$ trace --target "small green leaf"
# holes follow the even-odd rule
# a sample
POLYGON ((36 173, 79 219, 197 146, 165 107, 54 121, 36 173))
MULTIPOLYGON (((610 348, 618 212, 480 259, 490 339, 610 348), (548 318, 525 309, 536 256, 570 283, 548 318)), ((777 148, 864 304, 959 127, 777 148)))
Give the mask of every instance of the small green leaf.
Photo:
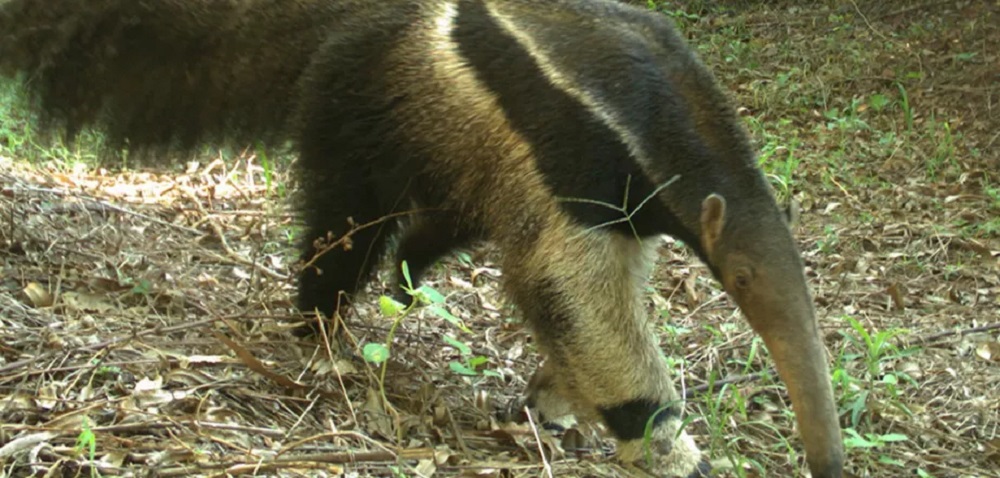
POLYGON ((131 290, 132 293, 138 295, 148 295, 152 289, 152 285, 150 281, 145 279, 140 279, 131 290))
POLYGON ((888 442, 897 442, 906 441, 909 439, 907 435, 896 433, 889 433, 891 434, 886 434, 879 437, 881 441, 888 442))
POLYGON ((470 254, 466 252, 457 252, 456 256, 459 262, 469 267, 473 266, 472 258, 470 254))
POLYGON ((882 94, 874 94, 869 99, 869 105, 876 111, 880 111, 888 105, 890 101, 886 95, 882 94))
POLYGON ((844 446, 847 448, 872 448, 877 446, 877 444, 861 436, 858 432, 851 428, 844 429, 844 433, 851 436, 844 438, 844 446))
POLYGON ((955 55, 956 60, 960 61, 964 61, 966 62, 972 60, 977 54, 977 52, 968 52, 964 53, 959 53, 955 55))
POLYGON ((459 351, 460 354, 464 356, 472 353, 470 347, 466 344, 452 337, 445 335, 442 339, 451 346, 459 351))
POLYGON ((380 310, 383 316, 389 318, 397 316, 401 311, 405 310, 405 306, 399 302, 388 296, 383 295, 379 299, 379 304, 380 310))
POLYGON ((471 332, 464 324, 462 320, 452 314, 443 307, 439 305, 433 305, 428 307, 428 310, 435 315, 445 320, 466 332, 471 332))
POLYGON ((454 361, 449 363, 450 369, 454 372, 461 375, 470 376, 475 376, 476 372, 465 365, 454 361))
POLYGON ((411 276, 409 270, 407 261, 402 261, 401 266, 401 270, 405 281, 409 288, 412 288, 412 283, 411 276))
POLYGON ((497 378, 502 379, 503 375, 500 373, 496 371, 492 370, 485 370, 481 373, 485 376, 497 378))
POLYGON ((470 358, 468 362, 472 368, 476 368, 489 362, 489 358, 482 356, 475 356, 477 357, 470 358))
POLYGON ((390 354, 389 349, 385 344, 377 343, 368 343, 363 348, 363 357, 368 363, 380 364, 388 359, 390 354))
POLYGON ((261 165, 264 171, 266 191, 270 192, 272 188, 273 172, 273 167, 268 157, 266 149, 263 144, 264 143, 258 141, 256 145, 256 153, 261 162, 261 165))
POLYGON ((846 448, 872 448, 876 447, 876 444, 865 439, 860 437, 855 438, 847 438, 843 441, 846 448))
POLYGON ((439 292, 433 288, 427 285, 423 285, 417 289, 417 291, 424 294, 427 299, 429 303, 436 304, 443 304, 445 301, 445 297, 439 292))

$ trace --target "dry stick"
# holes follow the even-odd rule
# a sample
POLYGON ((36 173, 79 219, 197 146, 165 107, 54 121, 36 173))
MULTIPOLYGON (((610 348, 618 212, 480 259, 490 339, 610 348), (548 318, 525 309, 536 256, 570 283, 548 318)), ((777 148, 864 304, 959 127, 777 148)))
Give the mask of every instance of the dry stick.
POLYGON ((956 335, 963 336, 968 334, 996 330, 1000 329, 1000 323, 991 324, 983 326, 964 329, 959 329, 941 332, 926 336, 916 340, 916 344, 925 344, 936 341, 943 338, 956 335))
POLYGON ((96 433, 101 432, 105 433, 138 432, 161 429, 196 428, 204 428, 220 430, 234 431, 277 438, 285 438, 285 432, 280 430, 275 430, 266 428, 245 426, 197 420, 191 420, 189 421, 184 421, 149 423, 140 423, 92 427, 92 431, 96 433))
POLYGON ((465 442, 460 429, 452 413, 451 408, 446 406, 445 408, 451 429, 454 434, 459 447, 465 456, 470 456, 470 451, 465 442))
POLYGON ((281 459, 282 456, 296 448, 311 442, 320 441, 325 441, 331 438, 353 438, 359 441, 381 449, 381 451, 388 453, 396 453, 381 443, 363 434, 352 431, 338 431, 336 432, 328 432, 303 438, 283 446, 275 455, 275 459, 281 459))
MULTIPOLYGON (((87 368, 94 368, 94 365, 90 363, 70 365, 49 368, 42 370, 33 370, 21 372, 21 375, 28 375, 28 376, 48 373, 75 372, 87 368)), ((120 367, 130 365, 144 365, 161 363, 160 359, 135 359, 137 360, 106 362, 102 362, 102 365, 108 367, 120 367)))
POLYGON ((719 386, 730 384, 742 383, 756 381, 766 376, 772 375, 776 372, 772 367, 765 370, 749 374, 731 376, 721 379, 715 381, 710 384, 701 385, 687 389, 684 394, 686 399, 693 398, 695 395, 705 393, 711 389, 715 389, 719 386))
MULTIPOLYGON (((241 464, 231 465, 224 470, 222 470, 213 475, 208 475, 212 478, 226 478, 234 476, 260 476, 260 472, 275 472, 284 469, 291 468, 300 469, 304 468, 309 469, 328 469, 335 466, 337 469, 336 473, 339 475, 344 472, 341 466, 323 463, 298 463, 293 466, 285 464, 261 463, 255 463, 253 464, 241 464)), ((293 472, 296 476, 300 472, 293 472)))
MULTIPOLYGON (((339 387, 352 419, 356 423, 358 422, 357 415, 351 399, 349 397, 339 366, 334 366, 333 370, 336 376, 339 387)), ((326 353, 330 363, 336 364, 337 362, 331 347, 329 334, 326 332, 325 323, 317 317, 317 323, 320 328, 323 348, 326 353)), ((355 347, 357 346, 357 340, 347 327, 339 313, 335 313, 334 334, 342 330, 342 334, 348 338, 355 347)), ((335 309, 339 311, 341 297, 339 294, 335 309)))
POLYGON ((433 449, 409 449, 394 453, 390 451, 373 451, 328 453, 281 458, 271 461, 266 461, 259 463, 201 463, 190 466, 180 466, 158 470, 156 474, 163 477, 190 476, 194 470, 221 470, 225 469, 262 470, 274 470, 291 466, 314 468, 323 464, 342 464, 365 463, 396 462, 401 460, 410 461, 433 458, 434 454, 433 449))
POLYGON ((267 275, 273 279, 285 281, 290 277, 272 270, 256 262, 246 258, 237 252, 230 246, 228 241, 222 228, 203 207, 199 199, 191 192, 185 188, 181 188, 182 194, 188 198, 199 212, 202 214, 206 222, 219 240, 223 249, 230 259, 239 264, 250 267, 267 275))
POLYGON ((860 16, 871 31, 883 40, 886 40, 886 37, 871 24, 869 20, 860 9, 857 4, 855 0, 849 0, 858 14, 860 16))
POLYGON ((876 20, 880 20, 891 17, 900 15, 914 10, 918 10, 943 4, 953 3, 953 0, 939 0, 937 1, 933 1, 922 4, 907 7, 880 15, 874 18, 876 20))
MULTIPOLYGON (((36 370, 28 370, 20 373, 18 376, 29 376, 47 373, 68 372, 78 371, 87 368, 97 368, 94 364, 88 362, 83 364, 62 366, 36 370)), ((106 366, 116 366, 118 367, 126 365, 149 364, 161 363, 160 359, 138 359, 134 360, 109 362, 100 364, 106 366)), ((262 315, 258 316, 237 317, 233 316, 221 318, 218 320, 232 320, 245 318, 249 320, 255 320, 255 317, 267 319, 275 319, 277 318, 284 319, 289 317, 285 315, 262 315)), ((14 377, 0 377, 6 380, 12 379, 14 377)), ((35 359, 40 359, 44 357, 40 355, 35 359)), ((7 371, 4 367, 0 372, 7 371)), ((24 360, 19 363, 30 361, 31 360, 24 360)), ((161 332, 166 329, 160 329, 161 332)))
MULTIPOLYGON (((287 430, 284 438, 286 441, 292 437, 292 435, 305 418, 312 410, 322 397, 320 394, 312 397, 308 404, 302 412, 302 413, 298 415, 294 423, 287 430)), ((280 404, 281 407, 294 414, 285 404, 280 404)), ((300 380, 296 379, 296 383, 300 380)))
POLYGON ((346 463, 380 462, 404 460, 409 461, 434 458, 434 450, 427 448, 419 448, 417 449, 406 449, 394 452, 388 450, 380 451, 347 452, 325 453, 310 455, 289 456, 274 460, 275 463, 285 463, 316 462, 337 464, 346 463))
POLYGON ((345 245, 353 235, 362 230, 379 225, 393 219, 423 212, 438 210, 434 208, 427 208, 423 209, 416 209, 392 213, 366 223, 360 225, 356 225, 332 243, 325 245, 316 252, 302 267, 307 268, 313 266, 318 258, 338 247, 345 245))
POLYGON ((527 417, 536 442, 542 461, 544 471, 545 470, 547 478, 553 478, 552 468, 546 456, 544 449, 544 445, 539 435, 537 427, 532 417, 531 412, 527 406, 525 406, 524 411, 527 417))

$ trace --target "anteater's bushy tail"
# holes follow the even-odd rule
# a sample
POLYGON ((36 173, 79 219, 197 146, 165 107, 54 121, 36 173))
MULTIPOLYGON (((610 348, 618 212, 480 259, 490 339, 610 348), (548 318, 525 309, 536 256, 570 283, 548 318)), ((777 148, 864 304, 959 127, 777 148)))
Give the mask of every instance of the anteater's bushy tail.
POLYGON ((102 129, 112 147, 128 145, 131 150, 189 150, 201 143, 249 145, 258 140, 275 143, 287 138, 289 123, 296 101, 299 78, 322 43, 338 8, 325 0, 0 0, 0 72, 8 76, 24 74, 29 96, 49 126, 65 127, 71 137, 88 125, 102 129))

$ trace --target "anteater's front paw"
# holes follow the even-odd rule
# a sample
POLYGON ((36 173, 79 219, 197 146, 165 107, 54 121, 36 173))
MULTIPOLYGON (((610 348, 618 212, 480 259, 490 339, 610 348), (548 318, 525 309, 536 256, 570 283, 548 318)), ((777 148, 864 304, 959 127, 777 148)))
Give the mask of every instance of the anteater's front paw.
POLYGON ((705 459, 691 437, 685 433, 681 433, 674 441, 653 438, 652 443, 645 445, 641 439, 620 443, 618 450, 619 459, 651 476, 661 478, 712 478, 711 466, 705 459))

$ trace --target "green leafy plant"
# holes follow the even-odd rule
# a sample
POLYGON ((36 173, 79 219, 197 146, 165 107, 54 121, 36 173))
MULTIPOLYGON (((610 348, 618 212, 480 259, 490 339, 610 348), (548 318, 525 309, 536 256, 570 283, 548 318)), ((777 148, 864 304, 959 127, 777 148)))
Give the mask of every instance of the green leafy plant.
MULTIPOLYGON (((717 389, 718 372, 710 371, 708 377, 708 389, 700 403, 700 413, 708 428, 709 448, 729 462, 733 475, 741 478, 766 474, 765 468, 758 462, 743 455, 739 450, 742 442, 749 442, 749 438, 742 433, 733 433, 733 424, 739 424, 768 429, 771 434, 781 437, 782 433, 773 424, 751 420, 749 410, 750 400, 739 388, 726 383, 717 389), (747 471, 755 469, 756 475, 747 471)), ((785 440, 781 440, 774 445, 782 448, 782 452, 794 457, 796 450, 785 440)), ((758 444, 750 443, 752 447, 758 444)))
POLYGON ((871 333, 858 319, 848 316, 843 319, 850 325, 851 330, 840 332, 845 340, 845 345, 839 356, 832 375, 834 386, 840 390, 838 394, 841 398, 841 414, 849 414, 851 427, 857 428, 863 425, 869 403, 875 399, 888 404, 908 416, 913 414, 902 400, 901 383, 905 382, 915 386, 915 382, 906 372, 886 370, 886 364, 915 353, 920 349, 899 349, 892 340, 906 331, 901 329, 891 329, 871 333), (850 371, 850 364, 860 362, 863 368, 858 376, 852 375, 850 371))
POLYGON ((407 478, 409 477, 403 469, 402 467, 393 465, 389 465, 388 468, 392 474, 392 478, 407 478))
POLYGON ((860 113, 863 102, 862 98, 854 98, 849 105, 839 108, 831 108, 826 110, 822 115, 828 120, 826 126, 827 130, 839 130, 851 132, 871 129, 866 121, 862 119, 860 113))
POLYGON ((906 89, 901 82, 895 82, 900 95, 900 105, 903 111, 905 119, 907 130, 911 135, 914 130, 914 116, 906 89))
POLYGON ((863 436, 853 428, 845 428, 844 432, 846 436, 844 442, 845 447, 849 449, 854 448, 879 448, 888 443, 906 441, 909 439, 906 435, 896 433, 880 434, 867 433, 863 436))
POLYGON ((130 291, 132 294, 144 296, 149 295, 153 287, 151 281, 143 278, 138 280, 139 281, 134 281, 134 285, 130 291))
POLYGON ((84 417, 81 424, 82 429, 77 438, 74 448, 74 452, 78 454, 86 454, 87 459, 93 464, 90 467, 91 477, 95 477, 100 476, 98 469, 94 464, 96 453, 96 436, 91 429, 88 417, 84 417))
MULTIPOLYGON (((464 322, 446 309, 444 295, 430 286, 424 285, 418 288, 414 288, 407 262, 401 263, 401 270, 406 284, 401 287, 413 300, 409 307, 388 296, 380 296, 379 301, 380 311, 383 317, 393 319, 393 323, 384 342, 376 342, 365 344, 362 348, 362 355, 367 362, 381 366, 379 381, 384 398, 384 380, 388 361, 391 356, 391 347, 396 331, 402 320, 418 307, 422 307, 429 312, 443 319, 463 332, 472 333, 464 322)), ((463 360, 450 362, 449 367, 453 372, 466 376, 480 375, 494 377, 503 377, 500 373, 484 368, 489 361, 487 357, 474 355, 469 346, 453 337, 447 335, 443 336, 444 342, 458 350, 463 360)))
POLYGON ((256 146, 256 154, 261 163, 261 166, 263 170, 265 179, 265 185, 266 191, 271 192, 274 176, 273 165, 262 142, 258 142, 256 146))
POLYGON ((888 96, 880 93, 877 93, 869 96, 867 103, 872 110, 878 113, 880 113, 888 107, 892 103, 888 96))
POLYGON ((769 142, 762 150, 759 161, 764 168, 767 176, 776 190, 779 201, 788 200, 792 194, 795 173, 801 161, 795 154, 794 147, 779 146, 769 142))
POLYGON ((937 140, 935 149, 926 163, 926 174, 929 180, 937 180, 941 171, 946 164, 954 165, 955 143, 953 133, 950 125, 947 121, 940 122, 940 127, 936 126, 938 124, 932 117, 928 123, 929 135, 933 139, 937 140))
MULTIPOLYGON (((845 437, 843 442, 845 449, 849 450, 854 449, 875 450, 876 452, 890 443, 908 441, 909 439, 906 435, 898 433, 876 434, 878 433, 866 433, 863 435, 852 428, 844 428, 845 437)), ((878 458, 878 462, 886 465, 903 466, 906 464, 901 461, 884 454, 879 454, 878 458)))
POLYGON ((489 363, 489 359, 484 356, 474 355, 470 347, 465 343, 445 334, 442 338, 447 344, 458 350, 462 358, 462 361, 453 361, 449 362, 449 368, 455 373, 465 376, 476 376, 480 375, 498 378, 502 378, 501 374, 493 370, 483 369, 484 366, 489 363))

